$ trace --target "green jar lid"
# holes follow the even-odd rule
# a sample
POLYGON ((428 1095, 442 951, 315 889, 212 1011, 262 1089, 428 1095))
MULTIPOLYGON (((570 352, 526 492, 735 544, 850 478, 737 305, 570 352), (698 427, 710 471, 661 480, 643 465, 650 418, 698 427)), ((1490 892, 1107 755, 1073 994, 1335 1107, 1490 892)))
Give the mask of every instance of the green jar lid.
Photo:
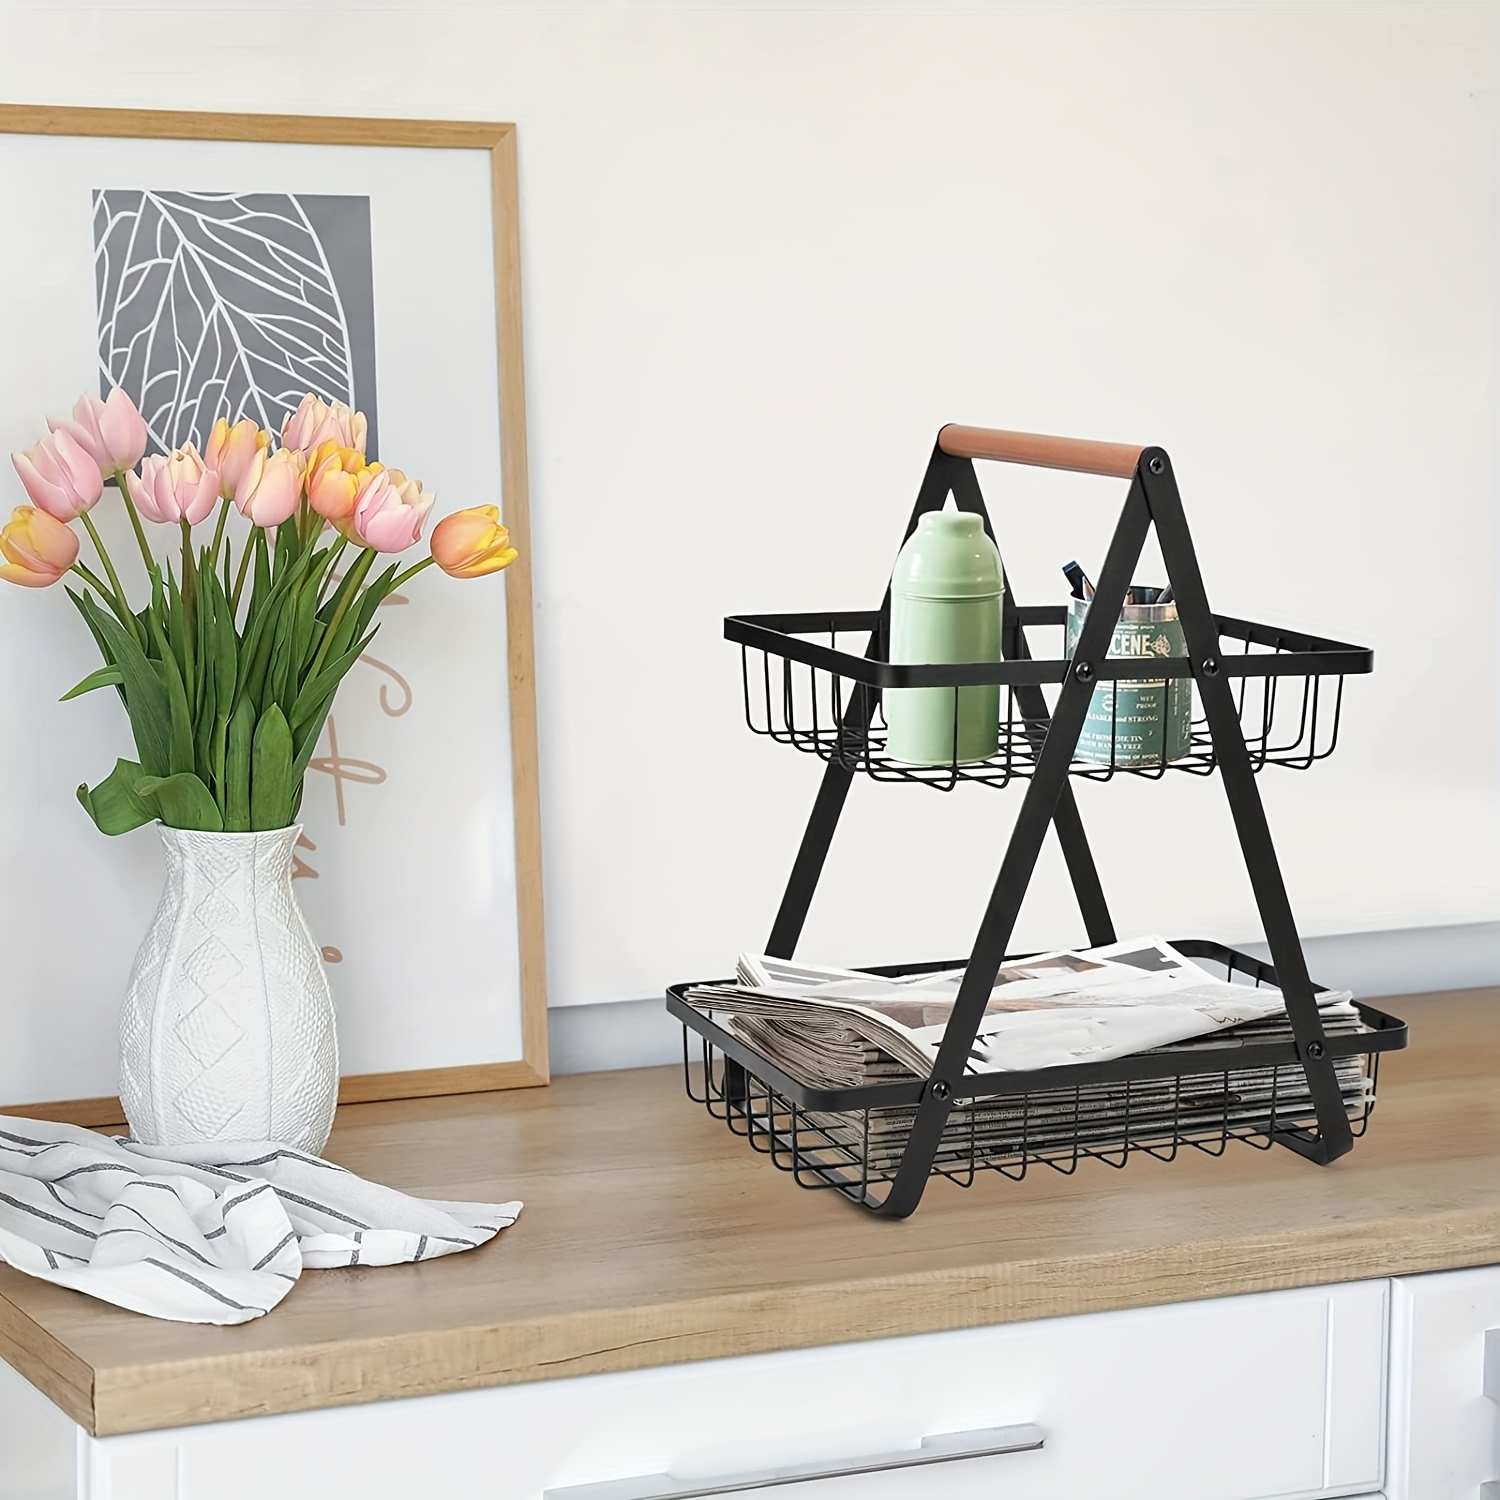
POLYGON ((945 510, 925 513, 899 554, 892 577, 892 591, 905 597, 937 599, 998 597, 1002 592, 1001 561, 996 547, 985 531, 981 517, 969 513, 945 510))

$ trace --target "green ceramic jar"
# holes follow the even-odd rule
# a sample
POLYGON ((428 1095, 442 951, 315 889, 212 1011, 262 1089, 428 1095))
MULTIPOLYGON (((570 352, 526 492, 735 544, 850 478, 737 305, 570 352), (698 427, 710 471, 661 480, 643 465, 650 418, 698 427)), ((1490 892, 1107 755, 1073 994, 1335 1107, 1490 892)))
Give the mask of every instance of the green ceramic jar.
MULTIPOLYGON (((891 581, 890 662, 905 664, 1000 662, 1002 573, 999 554, 980 517, 963 512, 941 511, 924 513, 898 557, 891 581)), ((998 748, 999 686, 885 689, 882 702, 888 729, 886 752, 891 759, 915 765, 967 764, 993 757, 998 748)))

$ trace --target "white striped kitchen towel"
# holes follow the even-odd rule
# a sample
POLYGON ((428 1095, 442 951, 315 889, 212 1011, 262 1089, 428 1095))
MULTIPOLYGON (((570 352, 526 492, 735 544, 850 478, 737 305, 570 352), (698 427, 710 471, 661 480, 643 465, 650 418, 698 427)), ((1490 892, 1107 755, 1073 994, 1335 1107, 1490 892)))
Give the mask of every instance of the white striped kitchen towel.
POLYGON ((217 1143, 188 1147, 148 1147, 67 1125, 0 1116, 0 1259, 18 1270, 146 1315, 186 1322, 239 1324, 261 1316, 283 1300, 303 1269, 390 1265, 431 1259, 480 1246, 517 1219, 522 1203, 490 1204, 420 1200, 367 1181, 329 1162, 274 1143, 217 1143))

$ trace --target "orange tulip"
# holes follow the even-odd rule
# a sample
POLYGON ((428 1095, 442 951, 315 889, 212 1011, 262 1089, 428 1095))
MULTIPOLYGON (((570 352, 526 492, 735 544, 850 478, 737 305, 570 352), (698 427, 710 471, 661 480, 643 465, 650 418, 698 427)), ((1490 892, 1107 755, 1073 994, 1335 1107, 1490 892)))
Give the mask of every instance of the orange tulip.
POLYGON ((444 572, 459 579, 479 577, 507 568, 520 554, 509 546, 509 531, 499 523, 498 507, 490 505, 471 508, 451 514, 438 523, 431 536, 431 551, 433 559, 444 572))
MULTIPOLYGON (((337 439, 329 439, 321 443, 308 454, 306 472, 306 493, 313 510, 335 524, 348 518, 353 513, 357 486, 361 476, 367 472, 364 455, 356 449, 339 445, 337 439)), ((371 469, 379 471, 380 465, 370 465, 371 469)))
POLYGON ((0 567, 0 578, 25 587, 46 587, 58 581, 76 563, 80 543, 71 528, 48 513, 32 506, 21 506, 14 510, 11 519, 0 531, 0 552, 6 560, 0 567))

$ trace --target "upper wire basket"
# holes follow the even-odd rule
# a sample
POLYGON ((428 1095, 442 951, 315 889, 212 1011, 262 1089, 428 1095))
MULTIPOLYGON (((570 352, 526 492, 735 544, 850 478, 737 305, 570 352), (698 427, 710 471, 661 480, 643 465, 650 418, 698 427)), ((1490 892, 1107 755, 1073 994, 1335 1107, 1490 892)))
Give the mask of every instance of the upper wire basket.
MULTIPOLYGON (((751 731, 879 781, 910 781, 949 791, 961 781, 1001 787, 1032 774, 1049 732, 1051 704, 1044 688, 1062 683, 1074 668, 1065 650, 1066 606, 1020 607, 1005 634, 1005 660, 999 663, 912 666, 886 660, 883 611, 819 612, 728 617, 724 635, 741 646, 745 718, 751 731), (999 685, 999 744, 995 754, 981 761, 925 765, 908 764, 888 756, 882 698, 886 690, 946 688, 953 697, 954 745, 958 742, 959 690, 983 684, 999 685)), ((1222 650, 1217 669, 1231 682, 1245 745, 1254 771, 1271 764, 1302 770, 1331 755, 1338 742, 1345 676, 1371 672, 1373 651, 1307 634, 1215 615, 1222 650)), ((1194 716, 1186 755, 1143 757, 1138 745, 1120 754, 1111 733, 1107 753, 1095 748, 1090 759, 1074 757, 1072 775, 1105 781, 1122 772, 1157 779, 1169 770, 1207 776, 1216 768, 1217 757, 1206 719, 1194 716)), ((1103 681, 1172 680, 1172 691, 1193 692, 1190 666, 1185 658, 1138 661, 1109 659, 1097 673, 1103 681)))

